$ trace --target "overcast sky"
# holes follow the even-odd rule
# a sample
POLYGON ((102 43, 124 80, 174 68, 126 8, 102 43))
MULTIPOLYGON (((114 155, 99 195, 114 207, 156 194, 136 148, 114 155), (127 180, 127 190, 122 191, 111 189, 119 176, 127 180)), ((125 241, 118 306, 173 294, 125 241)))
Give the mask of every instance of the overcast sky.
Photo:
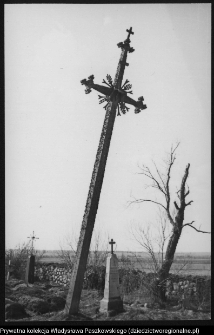
MULTIPOLYGON (((195 201, 185 210, 185 223, 195 220, 195 227, 207 231, 211 230, 211 45, 211 4, 10 4, 6 4, 5 9, 5 86, 6 194, 6 248, 14 248, 34 232, 39 239, 34 246, 39 249, 59 249, 66 237, 78 239, 95 158, 105 114, 104 105, 99 105, 98 92, 94 91, 86 95, 80 81, 93 73, 95 77, 94 82, 100 85, 108 73, 114 78, 121 51, 116 45, 127 38, 126 29, 132 27, 131 45, 136 51, 129 53, 124 78, 130 80, 135 101, 143 95, 148 108, 136 115, 132 106, 126 115, 116 117, 94 231, 100 233, 100 239, 106 242, 108 236, 117 242, 116 249, 143 251, 131 235, 130 229, 139 225, 145 228, 157 221, 157 206, 149 202, 127 207, 127 203, 134 198, 156 199, 158 195, 144 185, 149 183, 140 173, 139 165, 145 164, 152 167, 152 159, 163 170, 163 160, 173 144, 180 142, 171 179, 172 201, 176 200, 176 192, 179 188, 186 165, 190 162, 190 174, 188 180, 190 194, 187 199, 195 201)), ((177 252, 210 252, 210 235, 198 233, 189 227, 185 227, 177 248, 177 252)))

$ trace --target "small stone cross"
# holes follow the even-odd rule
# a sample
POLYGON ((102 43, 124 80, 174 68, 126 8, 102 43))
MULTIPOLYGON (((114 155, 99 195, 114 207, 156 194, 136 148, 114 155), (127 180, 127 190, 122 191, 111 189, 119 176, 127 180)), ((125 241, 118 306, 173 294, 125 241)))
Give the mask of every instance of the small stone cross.
POLYGON ((113 239, 111 239, 111 241, 109 243, 111 246, 111 254, 113 254, 113 244, 117 243, 113 241, 113 239))

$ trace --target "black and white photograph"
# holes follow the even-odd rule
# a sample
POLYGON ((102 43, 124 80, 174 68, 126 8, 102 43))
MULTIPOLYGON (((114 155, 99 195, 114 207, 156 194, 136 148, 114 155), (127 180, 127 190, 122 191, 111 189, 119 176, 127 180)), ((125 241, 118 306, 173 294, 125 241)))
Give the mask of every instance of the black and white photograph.
POLYGON ((211 320, 211 3, 121 4, 12 3, 4 5, 5 129, 5 323, 18 324, 44 322, 48 325, 69 322, 69 326, 88 323, 95 325, 105 321, 110 327, 117 322, 126 325, 136 322, 181 321, 211 320))

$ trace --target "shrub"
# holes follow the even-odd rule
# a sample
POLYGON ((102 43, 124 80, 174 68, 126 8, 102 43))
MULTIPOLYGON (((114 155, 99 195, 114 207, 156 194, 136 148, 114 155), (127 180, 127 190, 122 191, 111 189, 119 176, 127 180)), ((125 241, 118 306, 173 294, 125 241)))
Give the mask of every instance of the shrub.
POLYGON ((126 294, 130 293, 140 288, 142 281, 142 275, 140 270, 136 270, 132 268, 124 268, 124 267, 119 269, 119 282, 121 286, 122 291, 126 294))
MULTIPOLYGON (((9 258, 11 261, 11 266, 12 270, 11 275, 15 277, 17 279, 24 279, 25 275, 27 260, 28 256, 30 256, 32 252, 32 249, 30 241, 27 243, 22 243, 24 244, 18 246, 15 250, 6 250, 5 255, 5 264, 8 264, 9 258)), ((40 252, 34 251, 35 257, 35 263, 44 255, 44 251, 40 252)), ((7 267, 6 265, 6 274, 9 269, 8 265, 7 267)))
POLYGON ((28 244, 23 243, 21 246, 19 244, 18 248, 13 251, 12 250, 8 251, 6 251, 6 255, 8 259, 9 257, 11 261, 11 275, 15 277, 17 279, 23 279, 24 277, 24 271, 26 267, 26 264, 27 258, 30 254, 30 246, 29 242, 28 244), (10 253, 10 257, 9 255, 10 253))
POLYGON ((83 286, 84 289, 96 289, 100 291, 102 291, 104 290, 105 282, 105 274, 106 270, 105 266, 101 266, 103 265, 95 267, 93 266, 88 266, 85 272, 83 286))

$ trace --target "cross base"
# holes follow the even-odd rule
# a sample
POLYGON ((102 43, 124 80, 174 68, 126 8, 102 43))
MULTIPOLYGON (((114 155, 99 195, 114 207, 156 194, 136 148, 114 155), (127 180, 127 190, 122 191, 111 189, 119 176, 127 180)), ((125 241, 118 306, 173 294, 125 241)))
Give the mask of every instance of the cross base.
POLYGON ((113 298, 109 299, 103 298, 100 302, 100 310, 98 310, 102 313, 107 312, 111 310, 117 311, 118 312, 122 312, 124 310, 123 307, 123 302, 120 297, 116 297, 118 298, 113 298))

